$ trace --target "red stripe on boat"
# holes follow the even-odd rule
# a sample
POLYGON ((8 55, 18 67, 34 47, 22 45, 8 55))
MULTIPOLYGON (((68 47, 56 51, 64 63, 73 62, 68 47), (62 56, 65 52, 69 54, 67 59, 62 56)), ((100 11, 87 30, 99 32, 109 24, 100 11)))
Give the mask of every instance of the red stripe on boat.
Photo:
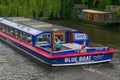
POLYGON ((58 58, 71 57, 84 56, 96 55, 105 54, 112 54, 116 52, 115 50, 111 49, 112 50, 98 52, 87 52, 83 53, 71 54, 61 55, 57 56, 53 56, 53 58, 58 58))

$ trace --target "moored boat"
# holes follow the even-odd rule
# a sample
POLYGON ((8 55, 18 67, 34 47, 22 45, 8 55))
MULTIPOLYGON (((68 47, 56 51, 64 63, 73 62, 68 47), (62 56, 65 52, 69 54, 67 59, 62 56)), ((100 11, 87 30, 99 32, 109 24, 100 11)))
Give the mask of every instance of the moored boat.
POLYGON ((87 9, 83 9, 79 15, 80 21, 84 23, 97 25, 108 26, 112 26, 119 25, 120 24, 120 20, 117 16, 117 13, 115 12, 110 12, 100 11, 87 9))
POLYGON ((96 44, 91 43, 89 38, 87 34, 74 29, 68 28, 61 26, 56 25, 48 23, 35 20, 27 18, 21 17, 8 17, 4 18, 0 18, 0 39, 12 45, 21 50, 34 57, 43 62, 53 66, 60 66, 75 65, 88 64, 106 62, 111 61, 112 57, 115 52, 116 51, 112 49, 105 46, 103 46, 96 44), (56 45, 56 37, 57 35, 60 39, 61 44, 61 49, 58 51, 57 52, 56 45))

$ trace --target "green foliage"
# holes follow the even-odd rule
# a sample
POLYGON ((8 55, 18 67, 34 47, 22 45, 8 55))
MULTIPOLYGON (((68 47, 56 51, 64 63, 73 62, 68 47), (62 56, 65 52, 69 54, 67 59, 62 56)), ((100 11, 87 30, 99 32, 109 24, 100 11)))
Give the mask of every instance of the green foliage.
POLYGON ((118 17, 120 17, 120 7, 119 5, 118 15, 117 13, 118 17))
POLYGON ((111 0, 101 0, 99 3, 99 7, 98 5, 99 9, 104 10, 106 5, 110 5, 111 4, 111 0))
POLYGON ((84 4, 90 0, 82 0, 80 1, 84 4))
MULTIPOLYGON (((105 6, 114 3, 112 4, 116 4, 120 5, 120 0, 0 0, 0 16, 21 16, 34 18, 43 17, 54 19, 55 18, 59 18, 68 19, 76 17, 77 13, 74 9, 74 4, 80 3, 79 4, 83 3, 81 4, 86 4, 91 8, 102 10, 106 7, 105 6)), ((120 10, 119 11, 120 13, 120 10)))
POLYGON ((81 0, 82 5, 83 4, 87 4, 89 7, 90 8, 100 8, 98 9, 102 10, 106 7, 104 6, 111 4, 112 0, 81 0))
POLYGON ((73 20, 78 18, 78 13, 76 9, 74 9, 72 10, 71 19, 73 20))
POLYGON ((62 0, 0 0, 0 16, 22 16, 35 18, 44 16, 45 17, 50 18, 52 14, 52 17, 58 17, 58 18, 60 17, 61 1, 62 0))
POLYGON ((74 0, 61 0, 61 18, 63 18, 67 19, 65 18, 70 19, 74 8, 73 9, 74 5, 74 0))

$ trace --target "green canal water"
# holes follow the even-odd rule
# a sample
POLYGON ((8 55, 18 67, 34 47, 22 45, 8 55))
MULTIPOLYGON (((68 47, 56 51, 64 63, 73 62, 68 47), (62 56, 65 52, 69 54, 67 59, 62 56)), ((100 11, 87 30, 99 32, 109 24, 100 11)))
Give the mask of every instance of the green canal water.
POLYGON ((25 55, 23 55, 24 53, 16 49, 1 41, 0 42, 0 80, 120 80, 120 27, 114 27, 116 26, 110 27, 96 26, 90 25, 86 25, 76 21, 62 20, 63 21, 58 20, 56 21, 47 21, 47 22, 61 25, 79 30, 88 34, 92 42, 101 44, 116 49, 117 52, 116 53, 113 58, 111 62, 107 63, 98 64, 88 65, 75 66, 61 67, 52 67, 42 63, 36 60, 29 56, 25 55))

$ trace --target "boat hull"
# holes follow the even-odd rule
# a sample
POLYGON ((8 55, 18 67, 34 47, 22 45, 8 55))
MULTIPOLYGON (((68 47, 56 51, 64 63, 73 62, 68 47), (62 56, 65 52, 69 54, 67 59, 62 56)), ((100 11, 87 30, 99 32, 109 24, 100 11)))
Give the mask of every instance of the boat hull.
POLYGON ((113 56, 113 54, 95 54, 97 55, 92 55, 80 56, 72 57, 60 58, 55 60, 56 63, 54 64, 51 65, 53 66, 62 66, 75 65, 89 64, 102 63, 103 62, 107 62, 111 61, 111 60, 113 56))
POLYGON ((79 18, 79 21, 86 24, 98 25, 101 26, 119 26, 120 24, 120 22, 110 22, 112 23, 108 22, 110 23, 104 22, 94 22, 82 19, 83 18, 79 18))
POLYGON ((112 50, 104 52, 92 53, 93 52, 89 53, 85 53, 87 54, 82 53, 74 55, 67 55, 57 56, 53 56, 48 53, 47 54, 49 55, 43 55, 43 52, 39 52, 34 50, 33 49, 28 47, 29 46, 27 45, 32 46, 28 44, 25 45, 19 44, 23 42, 17 41, 17 38, 15 41, 10 39, 9 36, 9 34, 8 37, 3 36, 4 34, 7 35, 7 34, 6 34, 2 32, 0 32, 1 33, 3 34, 1 34, 0 35, 0 39, 19 49, 30 55, 35 58, 43 62, 53 66, 61 66, 76 65, 89 64, 98 63, 111 61, 111 60, 113 56, 113 53, 116 51, 112 50))

